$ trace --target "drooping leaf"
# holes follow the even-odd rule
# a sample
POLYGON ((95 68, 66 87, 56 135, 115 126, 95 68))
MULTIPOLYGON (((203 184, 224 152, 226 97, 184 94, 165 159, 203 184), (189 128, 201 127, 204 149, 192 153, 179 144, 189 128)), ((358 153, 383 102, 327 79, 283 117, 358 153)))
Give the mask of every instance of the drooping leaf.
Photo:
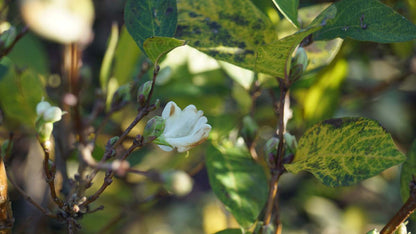
POLYGON ((136 69, 141 52, 139 48, 137 48, 134 41, 131 36, 127 31, 124 26, 121 30, 119 42, 117 48, 115 52, 114 71, 114 77, 118 80, 118 84, 122 85, 127 83, 133 79, 133 75, 136 69))
MULTIPOLYGON (((400 185, 400 189, 402 200, 404 203, 408 199, 410 194, 410 190, 409 186, 411 181, 413 180, 413 176, 415 176, 416 178, 416 140, 414 140, 412 145, 407 154, 407 160, 403 163, 401 171, 400 185)), ((411 219, 415 221, 416 221, 416 215, 412 213, 411 219)))
POLYGON ((327 186, 343 186, 355 184, 362 180, 366 179, 375 175, 388 168, 404 161, 405 159, 404 155, 398 151, 390 135, 375 121, 364 118, 351 117, 349 118, 330 119, 317 124, 307 131, 300 139, 294 160, 292 164, 286 164, 284 168, 293 173, 297 173, 300 171, 307 171, 311 173, 327 186))
POLYGON ((310 125, 331 117, 336 110, 336 108, 339 104, 339 98, 341 90, 340 87, 342 86, 343 82, 346 77, 348 70, 348 62, 342 59, 339 59, 334 63, 326 67, 320 72, 316 75, 320 78, 310 87, 308 87, 303 98, 301 99, 304 116, 305 121, 310 127, 310 125))
POLYGON ((243 234, 243 232, 239 229, 224 229, 226 230, 222 230, 215 233, 216 234, 243 234))
POLYGON ((299 27, 298 19, 298 12, 299 0, 273 0, 273 2, 279 10, 285 17, 287 19, 293 24, 298 27, 299 27))
POLYGON ((213 190, 217 197, 223 202, 226 207, 233 215, 241 226, 248 227, 253 224, 261 211, 267 199, 268 186, 266 177, 263 168, 257 164, 251 158, 247 149, 231 145, 227 147, 216 148, 212 146, 209 148, 206 158, 206 164, 210 183, 213 190))
MULTIPOLYGON (((7 117, 28 125, 33 125, 36 117, 36 105, 46 94, 42 83, 37 74, 30 70, 26 70, 22 73, 18 74, 12 64, 8 64, 9 68, 8 71, 0 81, 0 104, 7 117)), ((7 58, 3 58, 0 64, 5 65, 7 58)))
POLYGON ((333 4, 322 12, 312 23, 312 25, 323 24, 323 28, 314 34, 314 40, 330 40, 338 37, 343 38, 349 37, 356 40, 365 41, 370 41, 383 43, 409 41, 416 38, 416 25, 415 25, 389 7, 376 0, 342 0, 333 4))
POLYGON ((175 0, 127 0, 125 8, 125 24, 128 31, 140 49, 144 52, 143 44, 146 39, 155 36, 170 37, 174 35, 176 29, 177 19, 177 9, 175 0))
POLYGON ((113 61, 115 52, 117 45, 118 40, 119 32, 117 24, 113 24, 111 29, 111 33, 109 39, 107 49, 104 56, 101 66, 100 73, 100 79, 101 89, 105 91, 106 91, 107 87, 108 80, 110 77, 111 66, 113 61))
POLYGON ((164 37, 152 37, 147 39, 146 39, 143 44, 144 49, 149 58, 154 64, 158 64, 161 57, 177 47, 185 45, 186 42, 183 40, 179 40, 174 38, 164 37))

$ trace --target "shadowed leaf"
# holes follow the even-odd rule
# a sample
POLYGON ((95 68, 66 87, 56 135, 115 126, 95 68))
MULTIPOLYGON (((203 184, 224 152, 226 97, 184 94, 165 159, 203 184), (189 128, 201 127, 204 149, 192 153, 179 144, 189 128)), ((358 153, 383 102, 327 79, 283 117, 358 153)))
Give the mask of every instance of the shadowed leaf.
POLYGON ((155 36, 169 37, 174 35, 176 29, 177 19, 177 9, 175 0, 127 0, 125 8, 125 24, 128 31, 139 47, 144 52, 143 44, 146 39, 155 36))
POLYGON ((208 150, 206 158, 206 164, 210 183, 213 190, 217 197, 223 202, 226 207, 233 215, 241 226, 248 227, 252 225, 261 211, 267 199, 268 186, 267 181, 263 168, 257 164, 252 159, 246 149, 232 146, 225 148, 218 149, 212 146, 208 150))

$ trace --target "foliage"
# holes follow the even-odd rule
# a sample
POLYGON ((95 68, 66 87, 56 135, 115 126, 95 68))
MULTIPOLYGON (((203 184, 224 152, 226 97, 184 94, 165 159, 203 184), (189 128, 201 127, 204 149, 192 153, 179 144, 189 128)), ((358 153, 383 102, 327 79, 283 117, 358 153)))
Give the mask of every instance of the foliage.
MULTIPOLYGON (((314 1, 255 0, 135 0, 119 1, 111 7, 104 5, 96 6, 98 12, 112 13, 125 20, 110 24, 97 13, 95 40, 86 38, 63 46, 62 60, 57 50, 58 45, 39 39, 40 35, 29 34, 25 25, 9 25, 18 21, 13 7, 20 8, 25 21, 24 0, 22 5, 0 6, 0 141, 9 179, 15 191, 40 210, 45 218, 57 221, 55 226, 72 231, 98 232, 113 231, 155 233, 161 222, 169 225, 177 233, 235 233, 276 233, 304 229, 316 234, 333 230, 349 233, 369 231, 368 223, 386 224, 391 212, 387 204, 398 204, 394 177, 402 162, 400 188, 403 201, 416 204, 415 191, 415 139, 414 94, 414 72, 416 25, 409 20, 416 15, 416 5, 407 0, 383 3, 377 0, 344 0, 317 5, 314 1), (59 119, 45 123, 44 113, 36 113, 37 104, 44 99, 56 103, 59 119), (46 177, 40 197, 33 193, 35 183, 28 183, 23 174, 29 174, 33 181, 46 177), (369 201, 359 194, 368 190, 380 198, 369 201), (408 147, 410 141, 414 142, 407 154, 407 159, 400 151, 408 147), (300 171, 307 171, 317 179, 310 177, 300 171), (30 174, 44 170, 42 175, 30 174), (30 198, 44 198, 41 206, 39 200, 30 198)), ((84 13, 80 7, 52 3, 73 18, 84 13)), ((405 223, 399 211, 384 228, 405 223)), ((27 216, 16 207, 16 226, 23 226, 27 216)), ((43 13, 31 19, 40 19, 33 23, 46 24, 47 8, 43 13)), ((56 232, 52 224, 36 232, 56 232)), ((63 38, 52 29, 47 38, 63 38)), ((44 7, 50 3, 34 0, 44 7)), ((82 25, 84 18, 77 18, 82 25)))

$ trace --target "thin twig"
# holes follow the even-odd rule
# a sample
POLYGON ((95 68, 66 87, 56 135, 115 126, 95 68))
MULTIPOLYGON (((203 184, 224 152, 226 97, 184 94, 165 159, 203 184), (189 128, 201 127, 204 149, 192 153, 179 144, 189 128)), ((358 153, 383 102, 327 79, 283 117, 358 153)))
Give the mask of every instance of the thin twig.
MULTIPOLYGON (((50 141, 46 141, 45 143, 41 143, 42 148, 44 152, 44 158, 43 165, 46 178, 45 180, 49 186, 50 190, 50 193, 53 200, 61 209, 64 207, 64 202, 60 199, 56 193, 55 185, 54 181, 55 177, 54 169, 50 170, 49 166, 50 150, 50 146, 46 144, 50 144, 50 141)), ((54 166, 53 164, 52 169, 54 166)))
POLYGON ((411 183, 410 184, 410 195, 408 199, 400 209, 395 215, 381 231, 380 234, 390 234, 395 232, 399 227, 416 209, 416 175, 413 175, 413 179, 411 183))

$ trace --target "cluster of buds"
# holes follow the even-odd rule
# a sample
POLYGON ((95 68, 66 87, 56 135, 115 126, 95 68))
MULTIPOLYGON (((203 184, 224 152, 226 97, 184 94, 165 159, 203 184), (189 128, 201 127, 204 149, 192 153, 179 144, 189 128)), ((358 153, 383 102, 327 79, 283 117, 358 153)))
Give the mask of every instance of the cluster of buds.
POLYGON ((53 127, 53 123, 57 122, 57 121, 61 120, 63 114, 65 114, 59 107, 55 106, 51 106, 49 102, 43 101, 42 101, 37 104, 36 109, 37 115, 36 124, 36 128, 38 135, 39 140, 42 144, 43 143, 49 140, 52 133, 53 127))
MULTIPOLYGON (((279 138, 277 137, 273 137, 267 141, 264 148, 264 158, 269 167, 274 168, 276 164, 275 160, 275 156, 277 155, 278 146, 280 142, 279 138)), ((290 160, 290 156, 295 154, 296 152, 297 146, 297 142, 296 137, 288 133, 284 133, 283 138, 284 140, 285 154, 283 158, 284 161, 288 161, 284 159, 286 159, 290 160)))

